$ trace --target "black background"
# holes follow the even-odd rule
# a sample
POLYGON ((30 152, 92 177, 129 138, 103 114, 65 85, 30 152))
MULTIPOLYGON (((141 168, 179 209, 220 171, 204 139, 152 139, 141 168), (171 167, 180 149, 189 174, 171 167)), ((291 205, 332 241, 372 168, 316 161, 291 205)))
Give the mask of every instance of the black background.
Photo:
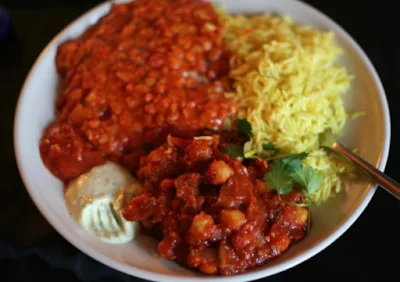
MULTIPOLYGON (((27 74, 34 61, 45 46, 63 27, 82 13, 101 2, 92 0, 25 0, 0 0, 0 4, 7 6, 11 17, 12 27, 6 40, 0 43, 0 151, 1 181, 0 190, 0 281, 40 281, 47 278, 70 281, 142 281, 122 274, 104 266, 83 254, 68 243, 51 227, 38 211, 30 199, 21 181, 15 162, 13 147, 13 125, 14 113, 20 89, 27 74)), ((302 279, 314 281, 399 281, 400 257, 400 205, 397 200, 382 189, 378 190, 366 210, 351 228, 340 238, 324 251, 305 262, 291 269, 263 280, 272 282, 302 279)), ((392 125, 392 135, 390 153, 386 172, 395 178, 400 179, 398 168, 400 136, 398 132, 400 97, 399 69, 400 65, 399 23, 395 13, 396 9, 388 6, 390 1, 324 0, 305 1, 326 14, 347 30, 360 45, 371 59, 383 83, 390 106, 392 125)))

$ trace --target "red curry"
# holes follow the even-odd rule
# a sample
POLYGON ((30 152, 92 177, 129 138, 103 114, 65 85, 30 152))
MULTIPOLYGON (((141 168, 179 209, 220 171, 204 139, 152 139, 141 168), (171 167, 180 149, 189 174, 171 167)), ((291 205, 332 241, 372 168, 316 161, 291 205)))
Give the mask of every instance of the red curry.
POLYGON ((204 128, 219 130, 223 128, 224 121, 235 112, 236 106, 232 100, 224 97, 224 93, 228 88, 229 55, 221 39, 222 27, 210 3, 187 0, 139 0, 129 3, 114 5, 111 11, 88 30, 79 38, 64 43, 59 46, 56 58, 57 68, 63 79, 62 94, 56 103, 60 114, 58 118, 45 132, 40 145, 43 161, 52 173, 64 181, 70 180, 108 159, 120 163, 134 172, 138 168, 140 157, 146 155, 150 150, 163 143, 168 134, 185 137, 193 136, 204 128))
MULTIPOLYGON (((141 222, 145 230, 161 239, 158 245, 158 252, 161 257, 176 261, 185 266, 199 269, 202 273, 211 274, 230 275, 244 272, 268 261, 280 255, 290 246, 291 242, 302 239, 306 233, 308 209, 291 204, 285 204, 280 200, 275 192, 266 188, 262 177, 268 169, 268 162, 260 160, 251 160, 244 163, 220 152, 225 143, 219 135, 214 135, 211 140, 191 140, 169 137, 166 143, 153 151, 142 160, 138 176, 144 184, 145 193, 133 199, 123 211, 123 216, 128 220, 141 222)), ((295 190, 282 198, 288 202, 297 203, 305 203, 304 194, 295 190)))

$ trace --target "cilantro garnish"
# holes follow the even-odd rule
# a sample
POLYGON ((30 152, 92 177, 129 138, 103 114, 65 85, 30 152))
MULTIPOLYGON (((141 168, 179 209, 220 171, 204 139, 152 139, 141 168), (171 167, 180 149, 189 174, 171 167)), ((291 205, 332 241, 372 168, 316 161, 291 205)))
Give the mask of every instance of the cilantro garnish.
POLYGON ((277 190, 278 195, 282 195, 290 193, 292 189, 294 182, 292 175, 302 168, 302 160, 306 154, 302 153, 300 154, 291 155, 281 159, 274 160, 271 165, 270 170, 266 173, 264 177, 266 186, 270 189, 277 190))
POLYGON ((266 186, 270 189, 276 190, 279 195, 284 195, 290 193, 292 190, 293 182, 290 178, 291 171, 291 167, 284 164, 281 160, 276 160, 271 166, 269 171, 265 174, 264 178, 266 186))
POLYGON ((234 158, 243 157, 244 157, 243 146, 241 146, 237 144, 229 144, 223 148, 222 151, 224 153, 229 155, 234 158))
MULTIPOLYGON (((228 154, 235 159, 239 157, 248 159, 253 158, 260 158, 271 162, 270 169, 264 176, 265 184, 268 189, 276 190, 279 199, 281 202, 301 207, 309 207, 312 203, 310 195, 321 187, 323 180, 323 176, 314 168, 304 166, 302 161, 308 156, 307 152, 289 155, 279 154, 279 150, 271 143, 264 143, 262 146, 263 151, 258 155, 255 151, 250 153, 245 154, 243 146, 236 144, 229 144, 222 149, 223 153, 228 154), (307 200, 306 204, 301 203, 289 202, 282 199, 281 195, 285 195, 291 193, 294 187, 300 189, 303 193, 307 200)), ((245 119, 239 119, 235 121, 239 132, 239 136, 249 138, 253 138, 252 127, 250 123, 245 119)), ((310 229, 311 211, 308 208, 308 214, 307 233, 310 229)))
POLYGON ((285 155, 283 154, 279 155, 275 155, 271 157, 267 158, 264 158, 265 160, 270 161, 278 159, 286 159, 285 161, 289 162, 290 161, 295 160, 297 159, 301 161, 301 160, 305 159, 308 155, 308 153, 306 152, 301 152, 303 153, 295 154, 289 154, 285 155))
MULTIPOLYGON (((319 172, 319 171, 311 167, 305 167, 301 161, 309 155, 305 152, 302 153, 285 156, 273 160, 269 171, 264 176, 265 184, 268 189, 271 189, 276 191, 280 200, 284 203, 302 207, 309 207, 312 203, 310 195, 311 194, 320 188, 323 182, 323 177, 319 172), (292 202, 288 202, 281 199, 281 195, 289 194, 292 191, 294 186, 301 190, 307 199, 307 204, 301 204, 292 202)), ((307 232, 310 228, 311 212, 309 208, 308 211, 309 212, 307 226, 307 232)))
POLYGON ((268 151, 278 151, 278 149, 271 143, 266 143, 262 144, 262 146, 263 150, 268 151))
POLYGON ((249 123, 247 119, 237 119, 236 121, 236 125, 239 131, 239 135, 242 137, 246 137, 251 138, 253 137, 252 131, 252 127, 250 123, 249 123))
POLYGON ((292 177, 294 182, 297 186, 305 191, 309 194, 311 194, 317 190, 319 189, 323 182, 323 177, 319 172, 319 171, 311 167, 303 167, 302 169, 297 171, 292 177))
POLYGON ((301 153, 289 155, 285 157, 284 157, 283 161, 285 162, 289 162, 296 161, 296 160, 301 161, 305 159, 308 155, 308 153, 307 152, 303 152, 301 153))
MULTIPOLYGON (((263 150, 261 153, 257 154, 255 150, 248 152, 244 153, 244 148, 239 149, 239 145, 235 144, 229 144, 222 152, 228 154, 233 157, 242 157, 248 159, 252 159, 261 158, 266 159, 264 158, 274 156, 280 151, 271 143, 263 143, 262 146, 263 150)), ((238 130, 238 136, 242 137, 251 139, 246 143, 253 141, 252 140, 253 137, 252 126, 248 120, 246 118, 242 119, 236 119, 236 126, 238 130)))
POLYGON ((283 158, 282 161, 283 163, 291 168, 292 172, 295 172, 299 170, 302 166, 302 160, 306 158, 309 155, 305 152, 302 152, 302 153, 291 155, 288 156, 283 158))
POLYGON ((279 153, 279 149, 273 144, 271 143, 263 143, 262 146, 263 151, 260 154, 262 158, 266 158, 275 156, 279 153))

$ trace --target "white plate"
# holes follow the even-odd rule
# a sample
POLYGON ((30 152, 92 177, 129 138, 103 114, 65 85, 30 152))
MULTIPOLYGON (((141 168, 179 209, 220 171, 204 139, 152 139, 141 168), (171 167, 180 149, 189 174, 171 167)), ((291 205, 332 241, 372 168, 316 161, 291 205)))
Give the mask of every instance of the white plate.
MULTIPOLYGON (((59 78, 55 66, 55 57, 57 46, 65 40, 79 36, 88 26, 94 23, 103 15, 109 11, 111 4, 107 2, 89 11, 60 32, 48 45, 39 57, 27 77, 21 92, 15 118, 14 142, 17 161, 24 183, 31 197, 41 212, 57 231, 76 247, 95 259, 115 269, 138 277, 155 281, 186 281, 189 277, 191 281, 248 281, 272 275, 292 267, 310 258, 331 244, 349 228, 365 209, 374 194, 376 187, 363 183, 354 185, 344 194, 320 208, 313 211, 313 229, 309 236, 295 245, 284 255, 267 265, 246 273, 230 277, 209 277, 186 270, 175 263, 155 258, 157 244, 151 238, 140 236, 132 243, 124 245, 108 245, 84 233, 70 217, 63 201, 62 183, 50 174, 41 161, 38 145, 43 130, 55 116, 55 100, 58 93, 59 78)), ((342 61, 354 75, 356 79, 346 102, 346 108, 353 110, 364 110, 368 116, 353 123, 347 128, 344 140, 344 144, 360 148, 360 155, 383 171, 387 162, 390 140, 390 123, 389 112, 384 90, 376 71, 367 57, 354 40, 340 27, 329 18, 313 8, 299 1, 287 0, 219 0, 214 2, 224 3, 229 11, 249 13, 265 11, 291 14, 296 22, 311 25, 317 28, 335 31, 337 41, 346 53, 342 61)))

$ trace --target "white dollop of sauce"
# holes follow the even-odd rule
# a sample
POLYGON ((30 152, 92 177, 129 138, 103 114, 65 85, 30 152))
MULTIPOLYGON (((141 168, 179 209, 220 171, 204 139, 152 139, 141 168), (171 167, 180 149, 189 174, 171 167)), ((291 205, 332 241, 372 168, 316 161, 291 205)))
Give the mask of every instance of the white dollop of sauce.
POLYGON ((93 168, 89 171, 79 176, 68 184, 65 195, 65 201, 68 209, 71 215, 86 231, 107 243, 120 244, 128 242, 133 239, 139 230, 139 222, 134 222, 126 221, 121 214, 121 209, 133 198, 143 192, 143 185, 138 181, 123 167, 113 162, 108 162, 104 164, 93 168))

